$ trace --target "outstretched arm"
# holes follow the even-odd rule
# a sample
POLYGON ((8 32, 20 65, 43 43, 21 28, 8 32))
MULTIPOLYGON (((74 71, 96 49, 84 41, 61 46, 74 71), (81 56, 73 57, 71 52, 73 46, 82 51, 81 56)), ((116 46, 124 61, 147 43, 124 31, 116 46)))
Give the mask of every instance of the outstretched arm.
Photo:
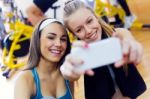
POLYGON ((118 37, 121 41, 122 46, 123 58, 123 59, 115 63, 116 68, 117 67, 120 67, 125 64, 129 63, 133 63, 137 65, 138 64, 139 64, 142 59, 143 53, 143 48, 141 44, 135 39, 129 30, 122 28, 117 28, 115 33, 112 35, 118 37))

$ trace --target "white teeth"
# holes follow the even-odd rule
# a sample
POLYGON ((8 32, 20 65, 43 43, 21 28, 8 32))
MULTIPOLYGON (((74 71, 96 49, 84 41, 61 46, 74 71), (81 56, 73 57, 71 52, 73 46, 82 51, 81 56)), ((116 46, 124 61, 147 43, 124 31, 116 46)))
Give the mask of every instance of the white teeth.
POLYGON ((92 38, 96 36, 96 33, 93 33, 92 38))
POLYGON ((61 53, 60 50, 51 50, 52 53, 59 54, 61 53))

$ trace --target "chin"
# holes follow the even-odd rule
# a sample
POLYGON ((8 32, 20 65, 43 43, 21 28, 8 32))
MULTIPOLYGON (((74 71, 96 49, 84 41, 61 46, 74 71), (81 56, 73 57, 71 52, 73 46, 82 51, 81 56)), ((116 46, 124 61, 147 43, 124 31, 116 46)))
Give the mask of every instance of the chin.
POLYGON ((59 62, 60 60, 60 58, 56 58, 51 60, 51 61, 55 62, 59 62))

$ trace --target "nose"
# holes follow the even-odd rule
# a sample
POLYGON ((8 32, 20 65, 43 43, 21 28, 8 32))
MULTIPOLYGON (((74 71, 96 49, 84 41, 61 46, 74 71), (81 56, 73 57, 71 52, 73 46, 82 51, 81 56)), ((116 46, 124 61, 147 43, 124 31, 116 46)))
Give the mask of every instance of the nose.
POLYGON ((89 27, 85 25, 84 28, 85 29, 85 33, 87 33, 87 34, 91 33, 91 28, 89 28, 89 27))
POLYGON ((55 46, 61 46, 61 40, 59 39, 55 41, 55 46))

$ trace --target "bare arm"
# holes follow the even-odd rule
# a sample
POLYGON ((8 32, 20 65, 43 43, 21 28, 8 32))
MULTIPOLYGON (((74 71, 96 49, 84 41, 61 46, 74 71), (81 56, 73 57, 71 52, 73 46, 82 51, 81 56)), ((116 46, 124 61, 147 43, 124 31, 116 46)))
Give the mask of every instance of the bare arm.
MULTIPOLYGON (((143 52, 143 48, 139 42, 132 36, 131 32, 126 29, 121 28, 117 28, 116 30, 117 31, 113 33, 113 37, 114 36, 119 38, 121 42, 123 55, 123 59, 122 59, 119 61, 115 63, 115 67, 120 67, 124 65, 124 64, 133 63, 137 65, 142 60, 143 52)), ((91 76, 94 75, 94 72, 90 70, 82 72, 78 72, 74 70, 75 66, 82 64, 82 60, 78 59, 79 58, 74 57, 69 54, 68 56, 67 54, 65 61, 61 67, 60 68, 62 74, 64 78, 69 80, 71 81, 75 81, 79 79, 82 74, 87 74, 91 76)), ((80 45, 79 43, 75 44, 79 46, 83 46, 86 44, 80 41, 80 45)), ((73 45, 75 45, 74 43, 73 45)))
POLYGON ((26 76, 27 75, 21 74, 18 78, 15 84, 14 93, 14 99, 30 99, 31 94, 32 96, 32 91, 31 90, 32 86, 29 86, 32 84, 29 84, 29 81, 26 76))
POLYGON ((74 95, 74 81, 71 81, 70 83, 70 87, 73 99, 75 98, 74 95))
MULTIPOLYGON (((135 40, 135 39, 129 30, 128 30, 124 28, 117 28, 115 29, 116 31, 119 35, 120 36, 122 37, 120 38, 127 38, 125 39, 135 40)), ((114 36, 116 35, 118 34, 114 34, 114 36)))
MULTIPOLYGON (((80 77, 80 76, 84 74, 88 74, 90 76, 94 75, 94 72, 92 70, 82 71, 76 71, 75 67, 79 65, 83 64, 83 60, 80 59, 71 55, 72 54, 68 54, 66 57, 64 62, 60 68, 60 70, 64 78, 68 80, 74 82, 72 81, 77 81, 80 77)), ((83 41, 79 41, 79 40, 74 42, 71 44, 75 47, 76 46, 77 47, 81 47, 86 48, 87 44, 87 43, 83 41)))
POLYGON ((143 48, 141 44, 135 39, 129 30, 121 28, 117 28, 115 33, 113 35, 117 37, 121 40, 122 48, 123 55, 123 59, 115 63, 116 68, 117 67, 120 67, 127 63, 134 63, 135 65, 139 64, 142 59, 143 53, 143 48))
POLYGON ((26 10, 27 15, 29 19, 33 26, 34 26, 40 21, 45 18, 44 14, 41 10, 41 9, 37 7, 33 2, 26 10))

